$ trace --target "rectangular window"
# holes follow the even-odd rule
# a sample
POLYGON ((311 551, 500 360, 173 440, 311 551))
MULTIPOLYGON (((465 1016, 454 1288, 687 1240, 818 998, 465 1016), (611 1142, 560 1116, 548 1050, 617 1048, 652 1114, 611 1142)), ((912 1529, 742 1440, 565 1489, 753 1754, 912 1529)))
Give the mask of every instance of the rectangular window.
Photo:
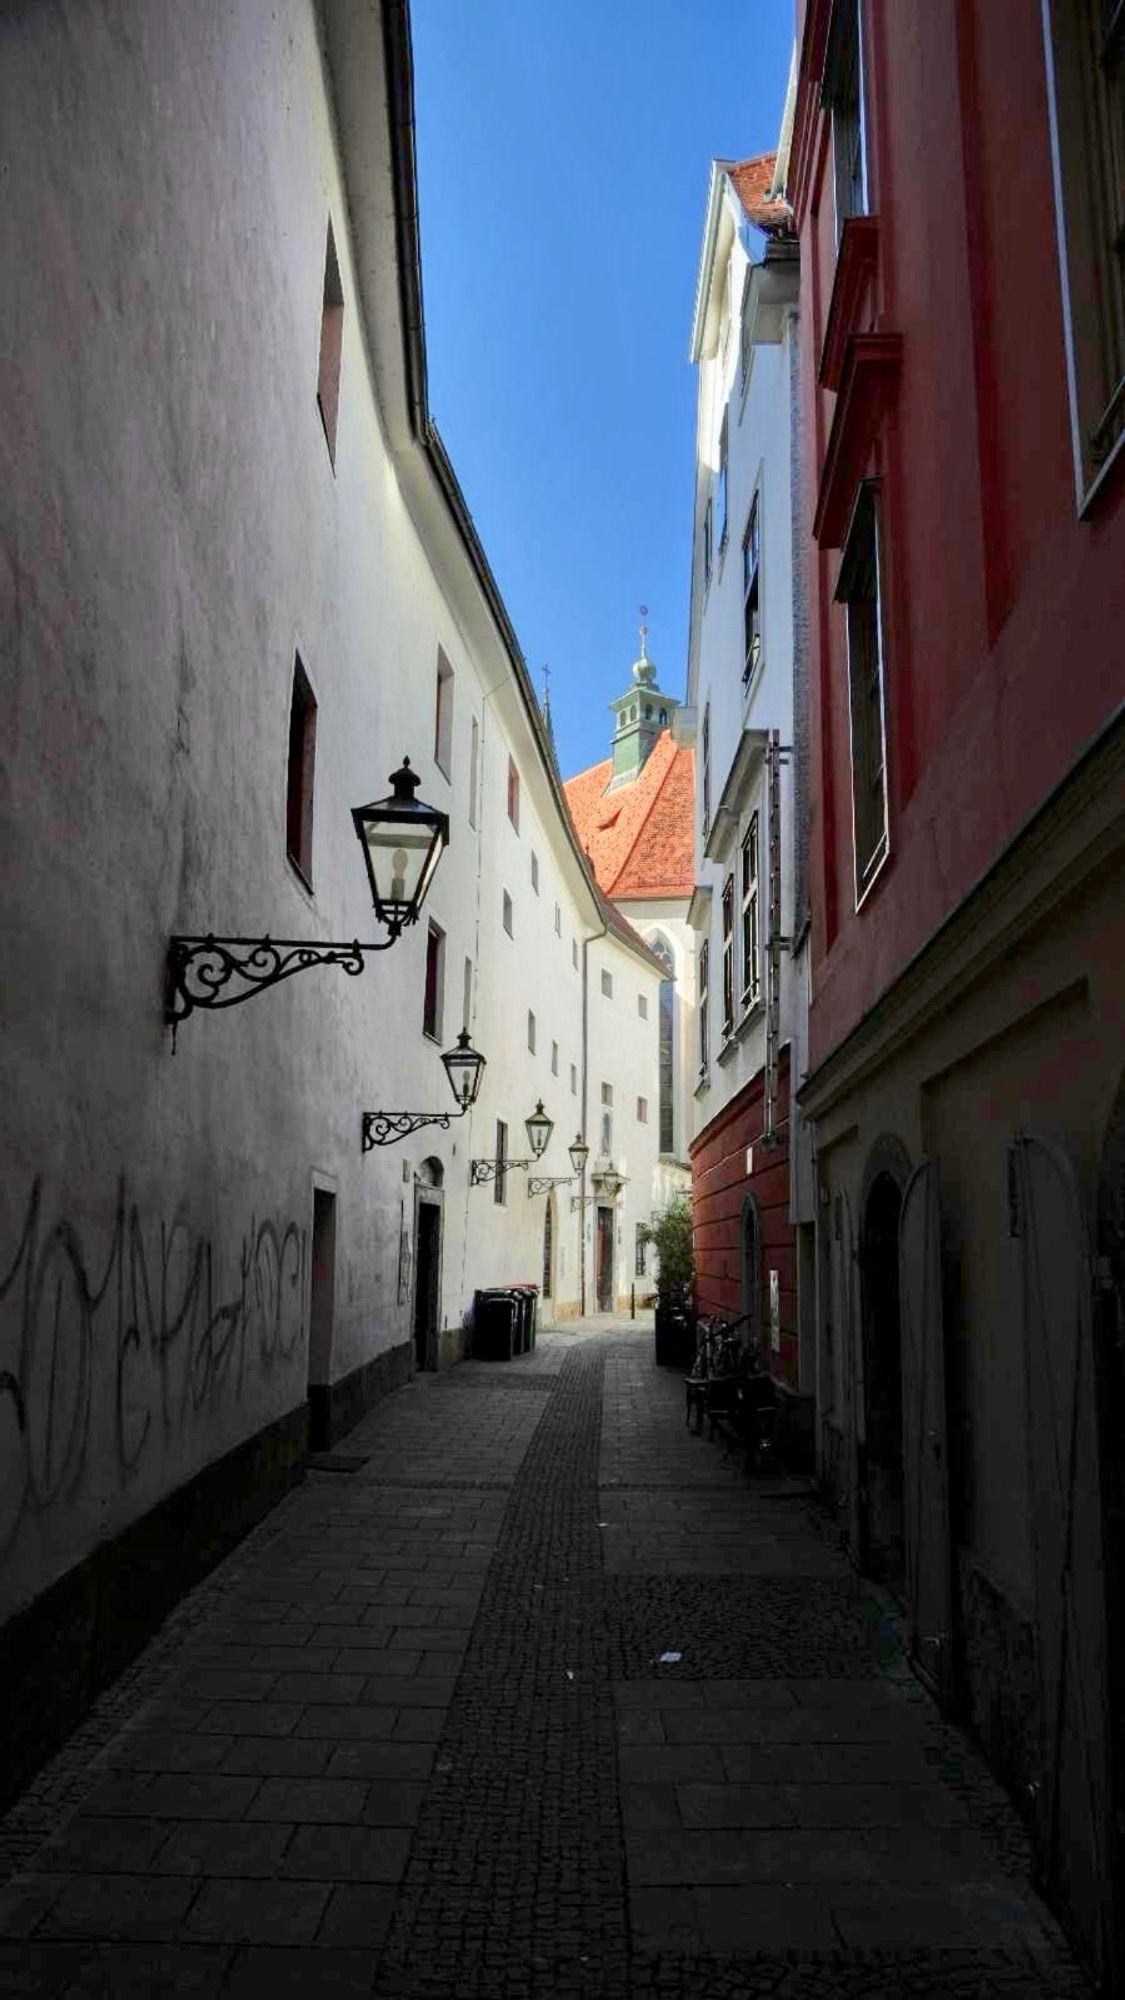
POLYGON ((860 0, 835 0, 829 30, 821 103, 831 114, 837 246, 847 218, 867 213, 867 198, 863 100, 863 74, 860 23, 860 0))
POLYGON ((442 929, 431 919, 428 925, 424 992, 423 1033, 432 1039, 440 1040, 442 1032, 445 936, 442 929))
POLYGON ((601 972, 601 991, 603 996, 612 998, 613 992, 613 983, 612 974, 604 968, 601 972))
POLYGON ((635 1277, 644 1277, 646 1273, 647 1240, 645 1233, 645 1225, 639 1221, 635 1227, 635 1277))
POLYGON ((646 1098, 642 1096, 638 1096, 636 1103, 636 1111, 637 1121, 642 1124, 647 1124, 648 1120, 648 1102, 646 1098))
POLYGON ((554 928, 555 934, 561 938, 561 907, 557 901, 554 906, 554 928))
POLYGON ((344 304, 331 220, 327 229, 318 372, 317 400, 332 465, 335 466, 344 304))
POLYGON ((434 759, 444 776, 450 779, 452 767, 453 701, 453 669, 439 646, 437 661, 435 714, 434 759))
POLYGON ((708 702, 704 710, 702 725, 702 782, 701 786, 702 808, 702 836, 706 839, 710 826, 711 806, 710 717, 710 706, 708 702))
POLYGON ((559 1047, 557 1041, 552 1041, 551 1046, 551 1074, 557 1077, 559 1073, 559 1047))
POLYGON ((612 1084, 603 1082, 601 1086, 601 1101, 604 1107, 612 1107, 613 1103, 613 1088, 612 1084))
POLYGON ((471 726, 468 816, 470 825, 476 829, 477 823, 479 754, 479 724, 474 716, 471 726))
POLYGON ((473 965, 470 957, 464 959, 462 1026, 465 1031, 469 1032, 471 1021, 473 977, 473 965))
POLYGON ((735 979, 734 966, 734 878, 732 872, 725 880, 722 893, 722 1032, 725 1040, 733 1032, 735 979))
POLYGON ((708 589, 711 578, 713 558, 713 500, 708 498, 703 524, 703 575, 704 589, 708 589))
POLYGON ((742 843, 740 859, 741 877, 741 918, 742 1002, 744 1008, 756 1003, 760 995, 759 927, 758 907, 759 897, 759 818, 756 811, 751 817, 742 843))
POLYGON ((512 900, 509 893, 505 889, 502 896, 502 918, 503 928, 509 936, 513 936, 513 911, 512 900))
POLYGON ((307 886, 312 887, 312 834, 317 703, 298 655, 295 659, 291 698, 288 750, 287 803, 287 854, 307 886))
POLYGON ((725 409, 721 425, 719 445, 719 462, 716 483, 716 513, 719 557, 721 557, 726 547, 728 535, 728 413, 725 409))
POLYGON ((494 1204, 499 1205, 506 1205, 507 1126, 502 1120, 496 1120, 496 1141, 495 1162, 496 1170, 493 1183, 494 1191, 494 1204))
POLYGON ((518 771, 513 760, 509 757, 507 788, 507 809, 509 820, 518 833, 519 827, 520 801, 520 783, 518 771))
POLYGON ((602 1106, 601 1123, 601 1151, 606 1154, 610 1154, 612 1150, 612 1120, 613 1088, 611 1084, 603 1083, 601 1087, 601 1102, 602 1106))
POLYGON ((742 687, 747 688, 759 663, 760 655, 760 594, 759 577, 760 561, 759 496, 755 494, 751 507, 743 544, 744 648, 744 662, 742 674, 742 687))
POLYGON ((530 1052, 534 1054, 536 1050, 536 1018, 534 1012, 529 1009, 527 1019, 527 1045, 530 1052))
POLYGON ((846 608, 856 896, 858 904, 886 854, 889 843, 885 756, 884 674, 882 652, 877 503, 873 485, 867 482, 861 489, 847 537, 835 596, 846 608))
POLYGON ((578 969, 578 944, 576 938, 572 938, 572 965, 574 969, 578 969))
POLYGON ((577 1095, 577 1067, 573 1062, 570 1066, 570 1087, 573 1095, 577 1095))
POLYGON ((1055 153, 1057 208, 1077 483, 1081 506, 1125 434, 1125 7, 1120 0, 1050 0, 1044 14, 1048 25, 1047 69, 1055 153))
POLYGON ((638 1008, 638 1014, 641 1019, 648 1019, 648 1007, 647 996, 639 993, 637 1002, 638 1008))
POLYGON ((532 850, 530 858, 530 868, 532 888, 537 895, 539 892, 539 864, 537 854, 532 850))
POLYGON ((698 966, 699 978, 698 1006, 699 1010, 699 1048, 701 1077, 706 1076, 709 1068, 709 941, 704 941, 700 946, 698 966))

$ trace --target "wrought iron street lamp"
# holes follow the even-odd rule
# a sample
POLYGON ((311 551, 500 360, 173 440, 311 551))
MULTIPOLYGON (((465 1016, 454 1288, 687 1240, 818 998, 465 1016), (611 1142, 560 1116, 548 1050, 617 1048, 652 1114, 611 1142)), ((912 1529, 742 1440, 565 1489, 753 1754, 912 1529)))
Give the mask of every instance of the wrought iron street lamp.
POLYGON ((352 811, 353 822, 364 853, 376 918, 387 928, 386 939, 373 943, 258 938, 174 935, 169 943, 165 1013, 173 1027, 195 1010, 232 1007, 308 967, 334 963, 353 976, 363 973, 365 955, 388 949, 417 918, 449 837, 449 816, 414 797, 419 781, 406 758, 391 778, 391 794, 352 811))
POLYGON ((585 1165, 589 1150, 580 1132, 568 1149, 573 1171, 570 1176, 542 1176, 530 1178, 527 1191, 529 1199, 556 1186, 568 1185, 575 1179, 580 1179, 585 1165))
POLYGON ((571 1211, 582 1208, 592 1202, 613 1203, 621 1189, 626 1183, 626 1178, 619 1173, 606 1153, 599 1155, 590 1179, 593 1191, 590 1195, 582 1194, 571 1198, 571 1211))
POLYGON ((441 1056, 457 1107, 454 1111, 423 1113, 379 1111, 362 1113, 361 1144, 363 1152, 394 1143, 429 1124, 447 1130, 454 1119, 464 1116, 475 1102, 479 1091, 486 1059, 471 1046, 467 1030, 462 1030, 453 1049, 448 1050, 441 1056))
POLYGON ((529 1170, 534 1161, 542 1157, 554 1129, 554 1124, 544 1109, 543 1102, 539 1099, 534 1111, 524 1122, 532 1159, 473 1159, 470 1163, 470 1186, 487 1183, 511 1169, 529 1170))

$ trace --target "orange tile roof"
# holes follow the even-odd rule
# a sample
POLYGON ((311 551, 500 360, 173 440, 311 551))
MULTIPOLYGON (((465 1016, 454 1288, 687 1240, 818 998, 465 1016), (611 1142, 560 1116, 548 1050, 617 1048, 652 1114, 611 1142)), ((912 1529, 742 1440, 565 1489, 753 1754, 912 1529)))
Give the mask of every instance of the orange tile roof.
POLYGON ((565 782, 563 788, 580 843, 589 855, 600 889, 615 901, 649 897, 690 896, 693 886, 693 828, 694 776, 693 751, 675 746, 669 730, 663 730, 636 779, 607 792, 613 761, 607 758, 565 782))
POLYGON ((768 231, 792 232, 792 218, 790 209, 784 201, 768 199, 776 168, 776 152, 769 152, 730 164, 726 170, 748 219, 759 228, 768 231))

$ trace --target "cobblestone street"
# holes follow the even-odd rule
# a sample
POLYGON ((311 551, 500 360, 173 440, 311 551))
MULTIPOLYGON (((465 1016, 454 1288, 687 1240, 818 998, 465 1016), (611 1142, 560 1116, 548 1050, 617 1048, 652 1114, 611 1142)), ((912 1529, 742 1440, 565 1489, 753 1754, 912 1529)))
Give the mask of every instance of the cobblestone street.
POLYGON ((383 1403, 187 1601, 0 1827, 0 1992, 46 1994, 281 1993, 402 1996, 782 1996, 1063 1996, 1087 1992, 1056 1927, 1028 1884, 1029 1857, 1019 1821, 961 1733, 944 1723, 902 1663, 890 1601, 852 1575, 801 1480, 748 1481, 718 1448, 684 1431, 680 1379, 653 1366, 651 1326, 607 1321, 546 1333, 527 1358, 421 1378, 383 1403))

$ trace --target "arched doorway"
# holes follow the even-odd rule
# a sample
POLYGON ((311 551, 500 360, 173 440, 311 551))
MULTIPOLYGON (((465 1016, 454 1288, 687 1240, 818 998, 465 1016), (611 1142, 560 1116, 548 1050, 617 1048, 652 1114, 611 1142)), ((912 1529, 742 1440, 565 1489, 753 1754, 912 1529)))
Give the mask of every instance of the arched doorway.
POLYGON ((442 1228, 444 1170, 441 1161, 431 1157, 422 1162, 415 1177, 413 1343, 415 1367, 420 1370, 437 1368, 439 1358, 442 1228))
POLYGON ((899 1231, 903 1191, 910 1169, 908 1156, 896 1139, 881 1139, 873 1150, 865 1177, 862 1204, 860 1262, 865 1421, 861 1473, 862 1503, 860 1528, 863 1565, 872 1576, 901 1597, 905 1584, 902 1372, 902 1343, 899 1280, 899 1231))

